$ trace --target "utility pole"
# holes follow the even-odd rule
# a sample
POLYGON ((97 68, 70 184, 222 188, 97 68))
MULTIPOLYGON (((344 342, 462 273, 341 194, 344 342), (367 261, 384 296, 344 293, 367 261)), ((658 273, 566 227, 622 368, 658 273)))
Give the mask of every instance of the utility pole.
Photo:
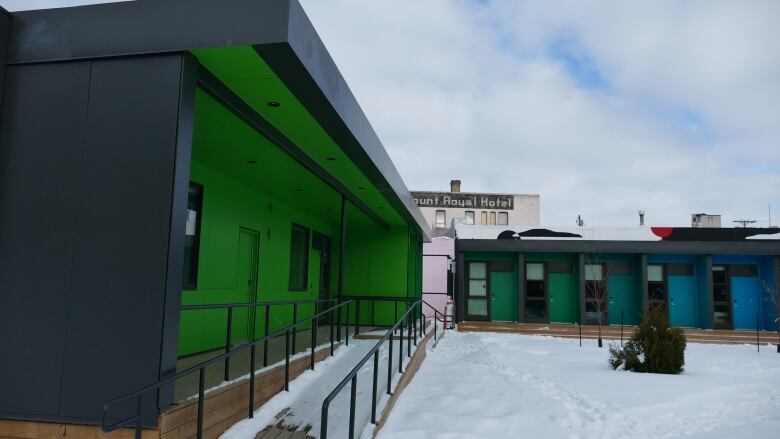
POLYGON ((757 222, 758 221, 754 219, 750 220, 744 219, 738 219, 740 220, 735 220, 732 222, 742 224, 743 229, 744 228, 747 227, 748 224, 752 224, 757 222))

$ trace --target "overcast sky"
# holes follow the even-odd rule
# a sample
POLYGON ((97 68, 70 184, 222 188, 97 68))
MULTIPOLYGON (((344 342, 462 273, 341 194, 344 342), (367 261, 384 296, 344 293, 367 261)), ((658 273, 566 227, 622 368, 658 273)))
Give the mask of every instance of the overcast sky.
MULTIPOLYGON (((651 225, 689 225, 691 212, 723 213, 725 227, 738 218, 754 219, 767 226, 769 202, 774 207, 773 225, 780 222, 780 0, 727 1, 705 0, 628 2, 622 1, 415 0, 301 0, 306 11, 411 190, 447 190, 450 178, 462 179, 464 191, 540 193, 543 224, 572 225, 580 213, 588 225, 637 225, 637 210, 644 209, 651 225)), ((9 9, 92 2, 52 0, 0 0, 0 4, 9 9)))

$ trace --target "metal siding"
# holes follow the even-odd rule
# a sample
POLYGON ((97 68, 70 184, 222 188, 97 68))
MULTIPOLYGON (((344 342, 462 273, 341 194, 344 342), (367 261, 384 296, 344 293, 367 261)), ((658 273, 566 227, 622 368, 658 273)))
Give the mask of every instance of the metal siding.
MULTIPOLYGON (((181 55, 96 61, 93 65, 84 148, 82 180, 79 196, 71 296, 63 374, 61 417, 97 421, 103 403, 109 399, 155 381, 159 375, 171 209, 181 66, 181 55)), ((146 413, 149 421, 153 420, 155 395, 149 395, 146 413)))
POLYGON ((0 249, 0 359, 0 417, 44 417, 58 415, 63 353, 65 342, 69 292, 80 169, 80 161, 90 73, 90 63, 70 63, 26 66, 10 66, 7 70, 5 98, 0 119, 0 249))
POLYGON ((2 104, 3 88, 5 73, 5 68, 10 30, 12 21, 11 19, 11 15, 0 6, 0 105, 2 104))

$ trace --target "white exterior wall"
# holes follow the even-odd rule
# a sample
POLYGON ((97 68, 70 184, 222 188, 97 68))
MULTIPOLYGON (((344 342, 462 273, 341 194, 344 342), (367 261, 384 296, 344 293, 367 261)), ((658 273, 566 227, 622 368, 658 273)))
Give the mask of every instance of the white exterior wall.
POLYGON ((506 209, 462 208, 419 207, 432 230, 434 229, 435 215, 437 210, 444 210, 446 213, 446 222, 447 228, 451 227, 453 219, 464 219, 466 211, 475 211, 475 224, 480 224, 481 212, 484 211, 488 212, 488 225, 490 220, 490 212, 496 212, 496 225, 498 222, 498 212, 508 212, 508 225, 521 225, 534 226, 540 224, 540 196, 535 194, 514 194, 514 209, 510 210, 506 209))

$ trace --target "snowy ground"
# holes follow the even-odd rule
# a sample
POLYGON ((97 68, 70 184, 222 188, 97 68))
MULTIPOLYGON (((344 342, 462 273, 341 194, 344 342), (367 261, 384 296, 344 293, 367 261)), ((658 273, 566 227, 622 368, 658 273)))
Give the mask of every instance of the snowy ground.
POLYGON ((642 374, 611 370, 607 363, 608 349, 598 349, 592 341, 580 348, 577 340, 495 333, 459 333, 452 331, 431 351, 417 375, 401 396, 378 439, 411 438, 651 438, 780 438, 780 357, 770 345, 757 354, 755 346, 735 346, 688 344, 685 371, 679 375, 642 374))

